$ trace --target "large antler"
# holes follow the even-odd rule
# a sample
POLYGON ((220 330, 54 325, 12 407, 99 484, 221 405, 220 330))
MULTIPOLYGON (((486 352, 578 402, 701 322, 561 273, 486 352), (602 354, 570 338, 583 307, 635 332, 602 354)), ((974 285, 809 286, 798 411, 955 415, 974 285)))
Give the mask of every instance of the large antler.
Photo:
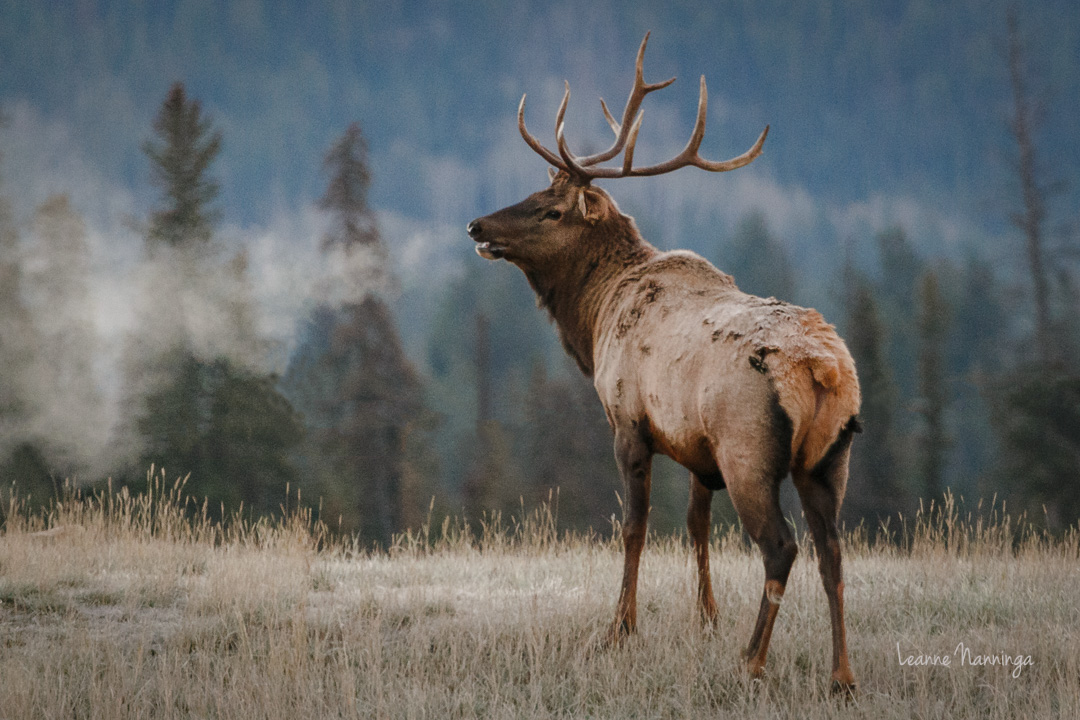
POLYGON ((694 166, 713 172, 720 172, 736 169, 753 161, 761 152, 770 127, 766 127, 752 147, 740 156, 724 161, 711 161, 701 158, 698 152, 704 136, 707 111, 707 90, 704 76, 701 76, 697 117, 691 137, 683 151, 669 161, 646 167, 633 168, 633 155, 643 116, 640 106, 645 96, 652 91, 664 88, 674 82, 675 77, 660 83, 648 84, 643 81, 643 58, 649 36, 647 32, 637 54, 634 84, 620 123, 616 122, 601 98, 601 104, 604 115, 616 136, 614 144, 603 152, 579 158, 570 153, 565 140, 563 120, 570 96, 570 91, 568 82, 556 116, 556 136, 558 155, 545 147, 527 131, 524 120, 525 94, 521 100, 518 110, 518 127, 526 143, 549 163, 585 181, 597 178, 610 178, 659 175, 686 166, 694 166), (616 156, 623 151, 623 167, 593 167, 616 156))

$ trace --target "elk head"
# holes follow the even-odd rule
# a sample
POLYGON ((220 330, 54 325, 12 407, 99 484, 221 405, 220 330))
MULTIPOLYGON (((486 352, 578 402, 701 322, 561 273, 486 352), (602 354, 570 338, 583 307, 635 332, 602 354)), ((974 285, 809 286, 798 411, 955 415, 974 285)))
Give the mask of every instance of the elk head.
POLYGON ((556 173, 552 171, 552 184, 544 190, 534 193, 521 202, 474 221, 468 225, 468 233, 477 243, 476 252, 486 259, 506 259, 526 269, 540 266, 547 260, 588 248, 582 245, 592 229, 618 211, 617 206, 605 191, 590 186, 564 171, 556 173))
POLYGON ((647 94, 673 84, 675 77, 660 83, 644 83, 643 60, 649 34, 645 34, 637 55, 634 84, 620 120, 616 121, 601 98, 601 109, 615 136, 613 144, 603 152, 586 156, 575 156, 566 143, 563 122, 570 95, 568 82, 556 118, 557 153, 545 147, 527 130, 524 119, 525 94, 518 106, 518 128, 525 142, 551 165, 551 187, 530 196, 521 202, 470 223, 467 232, 477 243, 477 253, 488 259, 508 259, 525 268, 543 259, 572 252, 589 229, 618 213, 618 208, 607 193, 591 186, 592 179, 648 176, 666 173, 689 165, 713 172, 723 172, 744 166, 760 155, 768 130, 767 126, 752 147, 740 156, 724 161, 703 160, 698 151, 704 136, 707 111, 707 90, 704 75, 700 80, 699 100, 696 122, 690 138, 682 152, 666 162, 644 167, 633 166, 634 152, 643 117, 641 103, 647 94), (621 167, 600 166, 621 153, 623 157, 621 167))

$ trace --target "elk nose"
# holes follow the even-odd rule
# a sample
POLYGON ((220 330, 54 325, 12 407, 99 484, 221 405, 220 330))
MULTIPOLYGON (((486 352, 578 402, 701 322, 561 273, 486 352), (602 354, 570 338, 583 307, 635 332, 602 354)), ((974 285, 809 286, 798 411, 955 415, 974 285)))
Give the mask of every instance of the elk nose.
POLYGON ((479 237, 482 232, 482 226, 479 220, 474 220, 469 223, 467 227, 467 231, 470 237, 475 238, 479 237))

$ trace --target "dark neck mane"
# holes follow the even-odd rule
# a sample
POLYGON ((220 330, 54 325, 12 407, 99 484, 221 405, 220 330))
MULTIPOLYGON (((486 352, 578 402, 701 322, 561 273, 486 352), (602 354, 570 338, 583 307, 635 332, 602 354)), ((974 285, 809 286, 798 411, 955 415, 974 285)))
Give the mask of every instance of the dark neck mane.
POLYGON ((523 269, 538 299, 538 305, 546 310, 557 325, 563 346, 585 375, 591 377, 593 370, 593 345, 600 306, 606 295, 610 282, 628 268, 643 262, 657 251, 640 236, 631 217, 618 215, 592 228, 580 244, 586 250, 574 256, 564 256, 561 263, 547 267, 523 269))

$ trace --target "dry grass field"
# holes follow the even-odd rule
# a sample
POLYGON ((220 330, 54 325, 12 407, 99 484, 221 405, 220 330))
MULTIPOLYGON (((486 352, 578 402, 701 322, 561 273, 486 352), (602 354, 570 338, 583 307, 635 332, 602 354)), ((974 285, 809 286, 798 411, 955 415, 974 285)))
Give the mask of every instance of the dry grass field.
POLYGON ((829 696, 829 624, 813 552, 805 538, 783 603, 764 681, 750 681, 742 674, 739 651, 749 636, 764 577, 759 556, 733 531, 716 539, 712 564, 721 623, 706 631, 695 614, 692 560, 683 538, 650 537, 642 567, 640 633, 621 647, 606 650, 598 643, 613 611, 622 563, 616 542, 555 537, 543 512, 508 530, 487 526, 404 537, 389 554, 371 554, 326 539, 308 513, 291 513, 285 522, 211 522, 180 500, 182 488, 155 481, 145 494, 109 493, 64 501, 46 518, 32 518, 15 502, 0 540, 0 718, 531 718, 866 717, 879 718, 1080 718, 1080 541, 1076 532, 1052 540, 995 515, 985 522, 964 517, 952 505, 912 520, 900 544, 873 546, 856 536, 846 539, 846 587, 851 652, 861 691, 849 704, 829 696), (949 657, 950 666, 901 665, 908 656, 949 657), (975 664, 992 655, 998 664, 975 664))

